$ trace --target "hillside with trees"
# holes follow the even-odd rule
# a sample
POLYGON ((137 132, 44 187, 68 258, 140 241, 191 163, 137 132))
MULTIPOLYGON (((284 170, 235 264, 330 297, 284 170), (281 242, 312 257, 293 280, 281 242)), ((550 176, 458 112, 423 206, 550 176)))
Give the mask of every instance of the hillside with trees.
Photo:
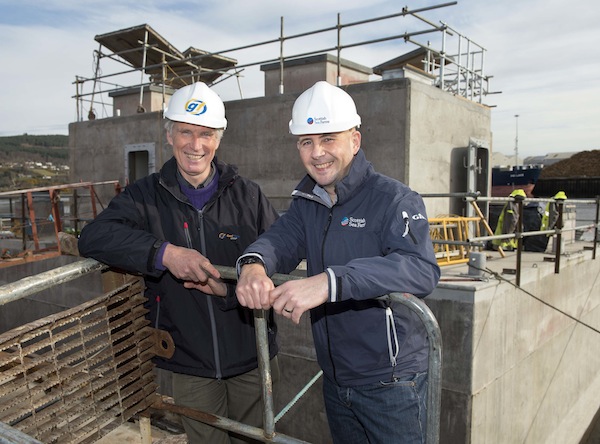
POLYGON ((68 168, 69 160, 68 136, 62 135, 25 135, 0 137, 0 191, 5 191, 32 188, 67 183, 69 174, 68 168))

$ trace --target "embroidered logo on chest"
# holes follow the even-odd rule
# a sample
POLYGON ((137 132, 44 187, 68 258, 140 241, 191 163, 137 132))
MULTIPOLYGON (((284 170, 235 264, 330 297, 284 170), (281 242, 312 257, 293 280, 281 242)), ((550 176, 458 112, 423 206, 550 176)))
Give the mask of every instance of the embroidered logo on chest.
POLYGON ((360 228, 365 228, 366 226, 366 219, 364 218, 347 217, 343 217, 341 221, 341 225, 345 227, 360 228))
POLYGON ((225 240, 236 241, 238 240, 240 236, 236 234, 227 233, 221 232, 218 237, 220 238, 218 239, 225 240))

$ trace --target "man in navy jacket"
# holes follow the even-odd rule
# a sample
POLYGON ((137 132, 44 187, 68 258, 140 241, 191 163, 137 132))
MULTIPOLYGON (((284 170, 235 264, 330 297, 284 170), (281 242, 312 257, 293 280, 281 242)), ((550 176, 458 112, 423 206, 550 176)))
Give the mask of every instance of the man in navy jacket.
POLYGON ((404 292, 424 297, 436 287, 440 274, 429 235, 429 226, 422 198, 404 184, 374 171, 361 149, 360 119, 353 100, 345 91, 326 82, 319 82, 299 96, 293 107, 290 132, 298 136, 297 147, 302 161, 308 173, 293 192, 294 199, 288 211, 239 258, 237 264, 239 275, 237 294, 240 304, 252 308, 271 308, 296 323, 309 309, 318 361, 324 373, 323 392, 331 434, 335 443, 424 443, 426 435, 426 409, 428 346, 425 328, 417 316, 401 305, 376 299, 391 292, 404 292), (308 275, 306 279, 287 282, 275 288, 269 276, 277 272, 289 273, 306 257, 308 275))

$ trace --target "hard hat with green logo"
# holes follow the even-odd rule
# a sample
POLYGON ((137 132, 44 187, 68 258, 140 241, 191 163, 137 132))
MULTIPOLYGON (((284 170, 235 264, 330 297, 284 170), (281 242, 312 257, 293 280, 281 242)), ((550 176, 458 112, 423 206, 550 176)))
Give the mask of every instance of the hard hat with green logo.
POLYGON ((356 106, 351 96, 342 89, 323 81, 319 81, 300 95, 295 102, 292 111, 292 118, 289 123, 290 134, 299 135, 322 134, 341 132, 361 125, 361 119, 356 110, 356 106))
POLYGON ((225 129, 227 125, 227 121, 225 117, 225 110, 223 102, 217 94, 213 91, 203 82, 198 82, 191 85, 188 85, 177 90, 170 99, 168 106, 164 113, 164 117, 173 121, 187 123, 217 129, 225 129))

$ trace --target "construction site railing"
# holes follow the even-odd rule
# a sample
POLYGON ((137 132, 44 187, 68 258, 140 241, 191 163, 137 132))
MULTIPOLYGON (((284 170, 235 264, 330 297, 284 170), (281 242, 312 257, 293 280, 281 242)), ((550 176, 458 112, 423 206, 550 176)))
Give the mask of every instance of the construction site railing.
MULTIPOLYGON (((12 248, 2 252, 2 259, 21 259, 27 253, 31 253, 27 260, 42 259, 61 254, 61 241, 59 233, 66 232, 77 234, 83 221, 95 218, 98 212, 98 205, 104 208, 96 192, 97 187, 107 185, 114 187, 115 194, 119 193, 121 188, 118 180, 99 182, 81 182, 0 192, 0 203, 7 212, 2 213, 2 236, 21 237, 21 248, 12 248), (82 205, 80 201, 82 190, 88 193, 89 202, 85 206, 90 208, 88 215, 83 215, 81 209, 82 205), (4 225, 5 220, 9 225, 4 225)), ((8 261, 0 261, 0 267, 13 264, 8 261)))
MULTIPOLYGON (((453 193, 449 194, 422 194, 422 198, 461 197, 466 202, 473 203, 477 209, 476 201, 505 203, 512 202, 516 204, 518 209, 517 225, 513 233, 483 236, 479 235, 457 241, 452 239, 432 239, 433 244, 452 245, 458 245, 468 247, 483 247, 488 241, 517 239, 516 256, 516 267, 513 271, 516 276, 516 285, 520 285, 521 277, 521 265, 523 249, 523 238, 544 235, 555 238, 554 261, 556 274, 560 274, 560 260, 562 252, 562 237, 564 233, 594 229, 594 236, 591 247, 593 260, 596 260, 596 253, 599 240, 600 218, 600 196, 593 199, 565 199, 543 198, 502 197, 490 197, 482 196, 478 193, 453 193), (558 216, 554 228, 546 230, 524 231, 523 223, 524 207, 529 202, 550 203, 556 204, 558 216), (564 207, 567 203, 572 204, 588 204, 595 205, 595 212, 594 223, 565 228, 563 219, 564 213, 564 207)), ((504 258, 504 253, 501 247, 497 247, 500 253, 504 258)), ((492 232, 491 226, 487 225, 488 232, 492 232)), ((485 221, 480 211, 479 216, 485 221)))
MULTIPOLYGON (((268 345, 266 320, 264 310, 254 310, 257 342, 258 361, 264 400, 264 429, 257 428, 222 417, 192 409, 163 402, 159 399, 153 399, 150 408, 167 410, 184 415, 222 429, 232 431, 267 443, 306 443, 304 441, 275 432, 275 421, 271 374, 268 345)), ((409 294, 392 293, 379 299, 400 303, 416 314, 422 321, 427 331, 429 342, 429 360, 427 414, 427 443, 437 444, 439 440, 441 397, 442 351, 442 341, 440 329, 435 317, 423 301, 409 294)), ((95 271, 108 270, 106 266, 92 259, 85 259, 80 261, 38 274, 0 287, 0 306, 26 297, 48 288, 65 283, 95 271)), ((225 280, 237 280, 236 270, 232 267, 217 267, 225 280)), ((277 274, 272 277, 277 286, 291 279, 301 279, 301 277, 277 274)), ((147 416, 141 414, 140 427, 142 434, 150 433, 147 416)), ((13 426, 18 430, 18 423, 5 425, 0 423, 0 443, 5 430, 10 435, 13 426)), ((0 353, 0 373, 10 367, 2 360, 7 358, 0 353)), ((40 443, 35 439, 24 438, 21 442, 25 444, 40 443)), ((142 442, 151 442, 148 436, 142 436, 142 442)), ((158 342, 166 341, 164 336, 160 336, 158 342)), ((38 406, 40 416, 44 406, 38 406)), ((53 356, 54 361, 60 360, 60 356, 53 356)), ((8 361, 16 362, 14 356, 8 361)), ((125 415, 127 411, 122 410, 120 414, 125 415)), ((0 389, 0 402, 3 393, 0 389)), ((120 418, 124 421, 130 418, 120 418)))

